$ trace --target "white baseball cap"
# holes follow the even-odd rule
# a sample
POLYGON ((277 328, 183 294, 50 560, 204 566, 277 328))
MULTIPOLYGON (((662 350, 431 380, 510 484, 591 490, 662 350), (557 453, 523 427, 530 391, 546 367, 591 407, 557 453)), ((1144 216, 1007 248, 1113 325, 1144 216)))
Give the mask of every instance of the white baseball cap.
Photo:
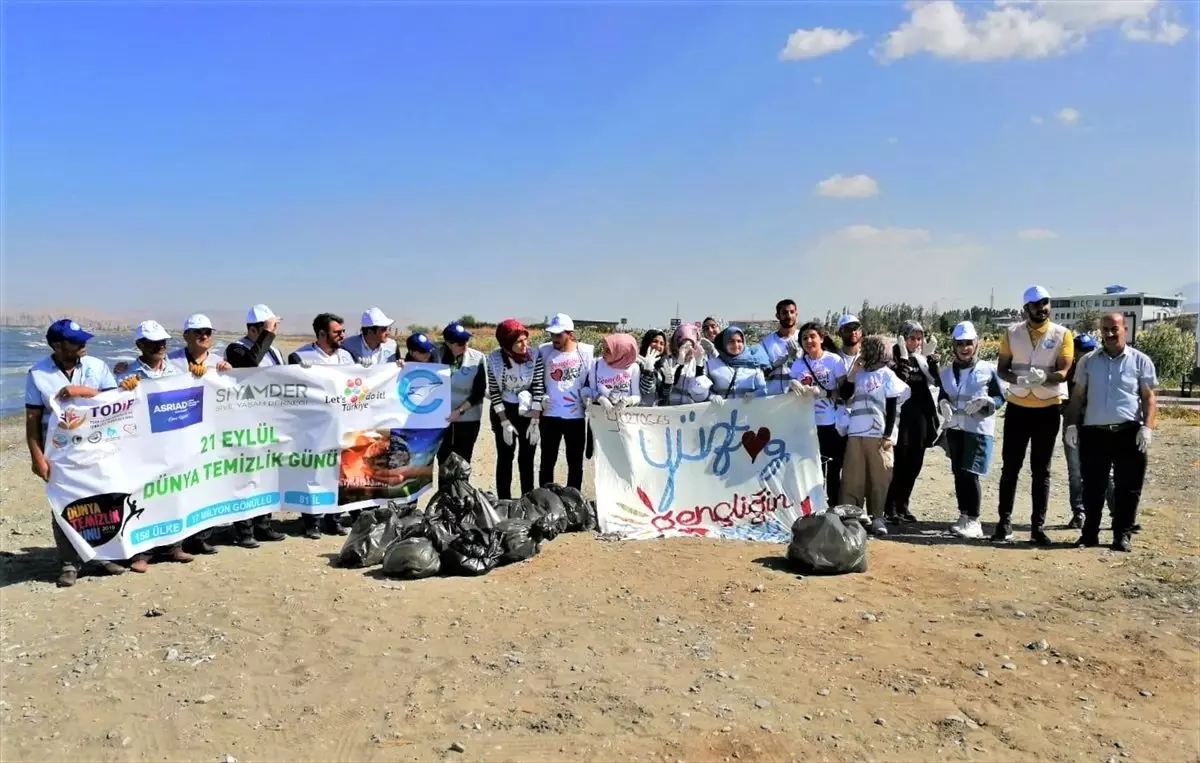
POLYGON ((139 324, 135 331, 135 340, 165 341, 171 338, 169 334, 158 321, 148 320, 139 324))
POLYGON ((575 328, 573 321, 567 314, 559 313, 552 316, 546 327, 547 333, 556 334, 566 332, 573 332, 575 328))
POLYGON ((248 324, 262 323, 268 320, 278 318, 272 310, 265 304, 255 304, 248 312, 246 322, 248 324))
POLYGON ((1023 304, 1035 303, 1045 299, 1050 299, 1051 295, 1046 289, 1038 285, 1029 286, 1024 292, 1023 297, 1023 304))
POLYGON ((838 320, 838 328, 840 329, 850 324, 862 324, 854 314, 845 314, 838 320))
POLYGON ((964 321, 956 325, 953 330, 952 335, 953 340, 960 341, 977 340, 978 336, 975 328, 972 322, 968 321, 964 321))
POLYGON ((202 329, 212 330, 213 326, 209 318, 202 314, 193 314, 186 319, 183 325, 183 331, 202 329))
POLYGON ((378 307, 372 307, 362 313, 361 320, 361 328, 378 327, 389 327, 394 324, 394 320, 390 318, 378 307))

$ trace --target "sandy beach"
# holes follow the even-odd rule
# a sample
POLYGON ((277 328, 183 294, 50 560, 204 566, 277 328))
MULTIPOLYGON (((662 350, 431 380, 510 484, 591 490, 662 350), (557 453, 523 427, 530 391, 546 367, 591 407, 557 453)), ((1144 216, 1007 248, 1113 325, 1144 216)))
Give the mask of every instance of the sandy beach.
MULTIPOLYGON (((104 761, 713 760, 1196 760, 1200 752, 1197 716, 1197 449, 1200 429, 1168 420, 1155 439, 1135 554, 1068 548, 1065 463, 1056 457, 1051 516, 1054 549, 958 542, 940 532, 954 517, 952 485, 944 456, 931 450, 912 507, 923 522, 909 533, 870 543, 867 574, 827 578, 799 577, 782 565, 783 546, 697 539, 633 542, 603 542, 589 533, 560 537, 533 559, 480 577, 401 582, 330 565, 341 539, 304 540, 294 519, 283 524, 290 538, 249 552, 227 545, 189 565, 155 564, 146 575, 83 577, 74 589, 55 589, 55 558, 42 485, 30 472, 19 419, 8 418, 0 434, 0 587, 2 607, 0 758, 16 761, 89 760, 104 761)), ((491 487, 495 456, 490 432, 484 430, 474 464, 480 487, 491 487)), ((994 518, 998 469, 985 480, 985 521, 994 518)), ((1020 491, 1015 518, 1028 521, 1027 481, 1020 491)))

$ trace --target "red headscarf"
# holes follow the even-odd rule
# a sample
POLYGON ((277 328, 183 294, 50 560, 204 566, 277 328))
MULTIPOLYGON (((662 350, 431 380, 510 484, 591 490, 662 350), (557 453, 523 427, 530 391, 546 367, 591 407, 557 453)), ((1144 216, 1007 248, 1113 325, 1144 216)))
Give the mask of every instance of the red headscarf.
POLYGON ((497 341, 504 354, 519 363, 527 362, 530 358, 531 354, 528 348, 521 354, 513 353, 512 348, 516 341, 523 335, 528 337, 529 332, 518 320, 510 318, 503 321, 496 327, 496 335, 497 341))

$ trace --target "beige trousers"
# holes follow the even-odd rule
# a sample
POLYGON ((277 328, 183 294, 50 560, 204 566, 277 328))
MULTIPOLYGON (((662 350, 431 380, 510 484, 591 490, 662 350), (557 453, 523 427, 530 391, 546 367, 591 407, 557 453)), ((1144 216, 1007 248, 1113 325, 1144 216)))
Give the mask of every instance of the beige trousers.
POLYGON ((866 507, 871 518, 883 516, 886 499, 892 476, 892 468, 885 465, 879 446, 882 438, 874 437, 856 437, 852 436, 847 438, 847 443, 842 471, 841 493, 839 503, 860 506, 866 501, 866 507))

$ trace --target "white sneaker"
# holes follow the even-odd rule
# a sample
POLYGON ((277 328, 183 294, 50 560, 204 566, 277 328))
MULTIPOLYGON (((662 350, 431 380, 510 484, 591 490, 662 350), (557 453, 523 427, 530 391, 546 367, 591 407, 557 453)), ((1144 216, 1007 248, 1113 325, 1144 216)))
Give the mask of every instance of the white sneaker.
POLYGON ((978 519, 973 519, 965 515, 960 515, 959 519, 949 528, 950 532, 958 537, 972 539, 979 539, 983 538, 983 531, 981 523, 978 519))
POLYGON ((881 517, 877 517, 872 520, 870 528, 871 533, 878 536, 886 536, 888 533, 888 529, 885 520, 881 517))

